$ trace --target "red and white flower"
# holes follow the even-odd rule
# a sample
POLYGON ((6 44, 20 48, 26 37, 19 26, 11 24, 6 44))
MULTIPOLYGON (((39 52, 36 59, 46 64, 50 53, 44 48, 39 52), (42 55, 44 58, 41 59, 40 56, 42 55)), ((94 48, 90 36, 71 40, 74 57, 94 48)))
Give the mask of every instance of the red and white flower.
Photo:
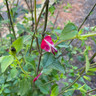
POLYGON ((57 52, 57 50, 54 46, 54 44, 51 37, 49 35, 47 36, 42 40, 41 45, 41 49, 43 49, 48 52, 52 52, 55 56, 55 52, 57 52))

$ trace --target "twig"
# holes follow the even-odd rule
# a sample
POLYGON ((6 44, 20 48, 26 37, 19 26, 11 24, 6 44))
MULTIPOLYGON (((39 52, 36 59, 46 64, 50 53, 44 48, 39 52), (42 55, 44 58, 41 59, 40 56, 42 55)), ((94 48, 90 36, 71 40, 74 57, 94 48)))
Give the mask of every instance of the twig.
POLYGON ((8 2, 9 1, 5 0, 6 1, 6 5, 8 13, 8 17, 10 20, 10 22, 12 29, 15 40, 16 40, 16 37, 14 27, 10 13, 8 2))
MULTIPOLYGON (((84 67, 80 74, 73 82, 74 83, 72 83, 68 86, 63 89, 65 90, 62 90, 59 94, 59 95, 63 93, 73 85, 76 83, 83 74, 85 71, 85 67, 84 67)), ((89 62, 91 62, 96 55, 96 53, 94 53, 94 55, 90 58, 89 62)))
MULTIPOLYGON (((47 2, 46 6, 45 19, 44 28, 42 34, 42 41, 43 39, 45 34, 44 34, 46 30, 47 25, 48 13, 49 1, 50 0, 46 0, 47 2)), ((39 60, 39 62, 37 68, 37 72, 36 72, 38 76, 38 73, 39 69, 42 56, 42 48, 41 50, 39 60)))
MULTIPOLYGON (((37 29, 40 19, 45 7, 46 7, 46 5, 48 2, 48 0, 46 0, 41 10, 40 14, 38 18, 38 21, 35 23, 37 23, 35 28, 37 29)), ((31 44, 29 52, 31 55, 32 44, 33 46, 33 41, 35 37, 35 31, 34 34, 33 33, 31 44)))
MULTIPOLYGON (((37 20, 36 7, 36 0, 34 0, 34 13, 35 19, 34 17, 35 21, 35 34, 37 34, 37 26, 36 28, 37 24, 37 20)), ((38 47, 39 54, 40 52, 39 43, 38 42, 38 38, 36 37, 37 49, 38 47)))
POLYGON ((29 11, 31 12, 30 6, 29 5, 27 1, 28 0, 24 0, 27 6, 29 11))
MULTIPOLYGON (((96 2, 88 14, 83 21, 78 29, 78 33, 79 32, 81 28, 84 24, 85 22, 88 18, 94 9, 96 5, 96 2)), ((69 46, 73 41, 74 39, 70 41, 69 46)))
POLYGON ((64 90, 59 93, 59 95, 63 93, 73 85, 77 82, 85 71, 85 67, 81 72, 79 76, 75 79, 73 83, 72 83, 68 86, 65 88, 64 89, 64 90))
POLYGON ((34 22, 33 11, 33 7, 32 0, 30 0, 31 6, 31 12, 32 24, 32 33, 34 30, 34 22))
POLYGON ((86 92, 86 94, 88 94, 94 91, 96 91, 96 88, 93 89, 86 92))
POLYGON ((59 12, 58 10, 56 17, 53 27, 54 30, 54 28, 56 23, 59 13, 59 12))

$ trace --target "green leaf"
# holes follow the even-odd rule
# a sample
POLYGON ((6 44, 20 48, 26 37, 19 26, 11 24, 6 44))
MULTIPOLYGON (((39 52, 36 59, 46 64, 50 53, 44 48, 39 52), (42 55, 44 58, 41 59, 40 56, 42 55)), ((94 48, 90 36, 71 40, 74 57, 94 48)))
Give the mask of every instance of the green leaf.
MULTIPOLYGON (((95 73, 93 72, 87 72, 86 75, 95 75, 95 73)), ((87 70, 90 71, 90 70, 91 69, 87 70)))
POLYGON ((17 26, 18 30, 25 30, 25 28, 23 24, 17 23, 17 26))
POLYGON ((50 90, 50 84, 44 85, 42 84, 44 84, 41 80, 37 80, 35 83, 39 88, 42 93, 44 94, 48 94, 50 90))
POLYGON ((4 72, 7 68, 13 61, 14 60, 13 56, 9 56, 11 55, 7 56, 4 56, 1 62, 1 71, 4 72))
POLYGON ((86 73, 87 73, 89 69, 90 65, 89 59, 87 54, 85 57, 86 59, 86 71, 85 69, 86 73))
POLYGON ((48 72, 48 69, 51 73, 51 69, 54 69, 59 71, 63 73, 64 73, 64 69, 60 62, 56 59, 52 53, 45 53, 43 59, 43 66, 45 70, 46 68, 48 72))
POLYGON ((51 53, 45 53, 43 59, 43 65, 44 67, 48 67, 49 65, 53 63, 53 61, 55 61, 54 55, 51 53))
POLYGON ((2 59, 6 56, 2 56, 1 58, 0 56, 0 64, 2 60, 2 59))
POLYGON ((83 76, 83 78, 89 81, 91 81, 91 78, 86 76, 83 76))
POLYGON ((9 34, 5 37, 9 37, 14 38, 14 35, 13 34, 9 34))
POLYGON ((10 73, 11 77, 11 78, 15 78, 17 76, 18 72, 19 71, 15 68, 14 67, 11 71, 11 75, 10 73))
POLYGON ((18 39, 13 42, 12 46, 15 47, 16 51, 17 52, 18 52, 22 49, 23 45, 23 37, 19 37, 18 39))
POLYGON ((4 93, 11 93, 11 91, 7 88, 5 88, 4 93))
POLYGON ((59 90, 58 85, 56 84, 51 87, 53 87, 51 93, 51 95, 49 96, 58 96, 59 90))
POLYGON ((90 68, 89 71, 96 72, 96 68, 90 68))
POLYGON ((56 7, 52 6, 49 8, 49 12, 51 13, 52 16, 54 14, 55 8, 56 7))
POLYGON ((50 66, 54 69, 61 72, 61 73, 65 73, 64 69, 60 62, 57 60, 55 60, 50 66))
POLYGON ((68 40, 77 35, 78 31, 77 32, 77 28, 73 23, 69 23, 66 25, 65 26, 60 36, 60 39, 64 40, 68 40))
POLYGON ((29 79, 24 79, 20 80, 20 82, 19 89, 20 87, 18 94, 18 95, 23 96, 25 95, 26 96, 25 94, 30 90, 31 86, 31 83, 27 80, 29 79))

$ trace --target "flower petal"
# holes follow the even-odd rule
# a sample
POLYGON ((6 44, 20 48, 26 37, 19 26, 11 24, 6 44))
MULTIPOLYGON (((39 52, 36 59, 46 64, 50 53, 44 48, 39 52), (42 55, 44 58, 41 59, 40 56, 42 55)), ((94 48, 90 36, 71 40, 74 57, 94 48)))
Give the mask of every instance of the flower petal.
POLYGON ((51 45, 55 45, 54 44, 50 35, 49 35, 44 38, 44 39, 48 41, 51 45))
POLYGON ((55 52, 57 52, 57 50, 54 46, 54 44, 50 36, 49 35, 45 37, 42 41, 41 45, 41 49, 43 49, 48 52, 52 52, 55 56, 55 52))
POLYGON ((56 48, 53 46, 51 46, 51 51, 55 56, 55 51, 57 53, 58 52, 56 48))
POLYGON ((43 74, 41 73, 36 77, 34 78, 33 82, 34 82, 43 74))
POLYGON ((50 52, 50 46, 46 43, 44 39, 43 38, 41 45, 41 49, 43 49, 48 52, 50 52))

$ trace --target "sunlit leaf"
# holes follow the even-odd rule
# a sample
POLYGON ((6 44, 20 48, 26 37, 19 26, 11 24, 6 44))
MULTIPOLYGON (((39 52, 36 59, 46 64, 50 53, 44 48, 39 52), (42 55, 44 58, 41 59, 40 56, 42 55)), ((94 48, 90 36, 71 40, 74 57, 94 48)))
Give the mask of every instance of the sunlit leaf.
POLYGON ((51 87, 53 87, 51 93, 51 95, 49 96, 58 96, 59 90, 58 85, 56 84, 51 87))
POLYGON ((12 46, 14 46, 16 50, 16 52, 18 52, 22 49, 23 45, 23 37, 19 37, 18 39, 13 42, 12 46))
POLYGON ((66 25, 65 26, 60 36, 60 39, 64 40, 68 40, 77 35, 78 31, 77 32, 77 28, 73 23, 69 23, 66 25))
POLYGON ((14 60, 13 56, 8 55, 10 56, 5 56, 2 58, 1 65, 1 71, 4 72, 7 68, 13 61, 14 60))

